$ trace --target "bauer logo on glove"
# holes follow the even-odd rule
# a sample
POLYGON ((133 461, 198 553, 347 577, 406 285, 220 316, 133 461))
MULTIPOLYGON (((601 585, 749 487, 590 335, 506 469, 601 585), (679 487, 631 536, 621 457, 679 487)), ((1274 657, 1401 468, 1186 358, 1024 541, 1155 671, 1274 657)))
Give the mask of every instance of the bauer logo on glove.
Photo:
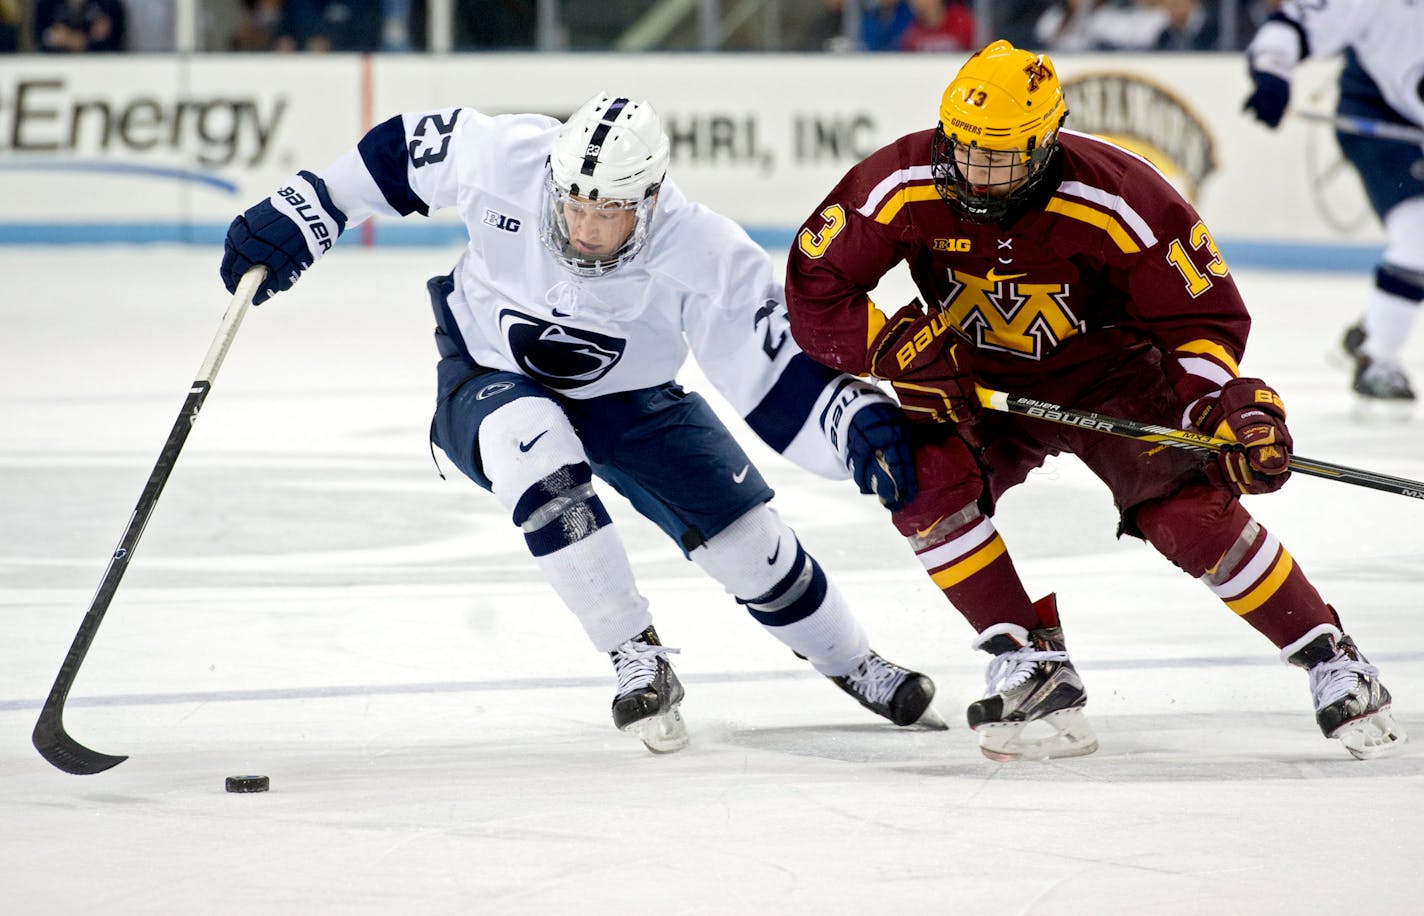
POLYGON ((918 300, 894 312, 872 336, 868 352, 871 375, 890 381, 907 417, 924 422, 957 422, 969 419, 978 405, 974 382, 967 363, 967 347, 963 347, 942 314, 926 314, 918 300))
POLYGON ((1260 379, 1238 378, 1227 382, 1217 394, 1205 399, 1195 411, 1195 424, 1200 431, 1239 444, 1218 453, 1218 467, 1227 485, 1244 494, 1266 493, 1280 488, 1289 476, 1292 439, 1285 423, 1286 413, 1282 398, 1260 379))

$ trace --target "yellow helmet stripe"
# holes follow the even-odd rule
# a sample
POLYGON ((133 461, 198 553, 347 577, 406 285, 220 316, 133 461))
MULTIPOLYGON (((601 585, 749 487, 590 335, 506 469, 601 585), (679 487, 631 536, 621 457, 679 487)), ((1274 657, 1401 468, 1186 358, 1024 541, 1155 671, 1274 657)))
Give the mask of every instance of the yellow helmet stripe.
POLYGON ((1114 216, 1056 196, 1049 200, 1045 209, 1092 225, 1105 231, 1123 253, 1139 253, 1141 249, 1133 238, 1114 216))

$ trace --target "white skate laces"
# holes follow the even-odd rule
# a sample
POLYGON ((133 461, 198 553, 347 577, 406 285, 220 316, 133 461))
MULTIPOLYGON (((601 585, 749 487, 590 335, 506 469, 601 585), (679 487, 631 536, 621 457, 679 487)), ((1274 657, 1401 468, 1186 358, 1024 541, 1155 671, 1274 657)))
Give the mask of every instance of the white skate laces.
POLYGON ((618 679, 615 698, 619 698, 651 686, 658 671, 658 659, 664 655, 680 653, 679 649, 649 644, 636 640, 629 640, 613 650, 612 655, 618 679))
POLYGON ((1040 760, 1089 754, 1098 748, 1097 738, 1083 713, 1087 695, 1063 644, 1061 630, 1055 627, 1031 632, 1008 624, 986 629, 973 645, 993 653, 985 674, 985 697, 968 706, 968 725, 977 733, 982 754, 993 761, 1006 762, 1024 759, 1040 760))
POLYGON ((1347 654, 1341 653, 1334 658, 1317 664, 1308 670, 1313 700, 1317 711, 1349 695, 1362 680, 1378 677, 1379 671, 1377 667, 1364 661, 1350 658, 1347 654))
POLYGON ((871 703, 888 706, 909 672, 887 661, 874 653, 868 653, 845 678, 858 693, 871 703))
POLYGON ((617 686, 612 708, 614 723, 620 730, 637 735, 649 750, 658 754, 670 753, 688 746, 689 734, 678 707, 685 692, 665 657, 680 650, 660 645, 655 632, 650 627, 636 637, 625 642, 609 653, 615 667, 617 686))
POLYGON ((1053 650, 1040 650, 1030 645, 1022 648, 994 656, 988 665, 985 676, 986 690, 984 696, 988 697, 1020 686, 1032 677, 1039 662, 1068 661, 1067 651, 1053 650))

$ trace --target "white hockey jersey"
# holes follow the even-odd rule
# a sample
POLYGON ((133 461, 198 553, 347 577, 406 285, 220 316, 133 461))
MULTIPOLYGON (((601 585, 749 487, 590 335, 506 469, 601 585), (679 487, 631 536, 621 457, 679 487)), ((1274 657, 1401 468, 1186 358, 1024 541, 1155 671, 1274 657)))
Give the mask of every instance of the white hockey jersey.
POLYGON ((398 115, 372 129, 356 146, 321 173, 335 205, 347 216, 347 229, 374 215, 426 215, 440 208, 457 207, 469 233, 469 243, 454 269, 454 288, 442 326, 480 366, 522 373, 563 396, 579 400, 673 382, 691 347, 703 372, 763 440, 799 465, 829 478, 848 477, 844 432, 851 415, 867 402, 890 399, 876 386, 818 365, 802 353, 790 335, 782 283, 769 256, 733 222, 685 198, 672 180, 663 181, 647 242, 634 258, 601 277, 581 278, 566 270, 545 248, 538 234, 547 161, 560 121, 535 114, 488 116, 468 108, 398 115))
POLYGON ((1288 79, 1302 56, 1301 39, 1303 35, 1306 56, 1324 57, 1352 48, 1361 66, 1376 83, 1385 102, 1399 114, 1424 127, 1424 0, 1285 0, 1277 14, 1284 22, 1274 16, 1260 28, 1246 51, 1254 67, 1288 79))

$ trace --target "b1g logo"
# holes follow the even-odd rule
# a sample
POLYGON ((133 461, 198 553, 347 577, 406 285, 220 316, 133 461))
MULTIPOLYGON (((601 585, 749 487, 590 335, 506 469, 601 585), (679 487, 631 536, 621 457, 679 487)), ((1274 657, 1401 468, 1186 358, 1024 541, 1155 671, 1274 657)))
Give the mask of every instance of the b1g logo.
POLYGON ((522 226, 521 220, 487 209, 484 214, 483 223, 496 228, 516 234, 522 226))

